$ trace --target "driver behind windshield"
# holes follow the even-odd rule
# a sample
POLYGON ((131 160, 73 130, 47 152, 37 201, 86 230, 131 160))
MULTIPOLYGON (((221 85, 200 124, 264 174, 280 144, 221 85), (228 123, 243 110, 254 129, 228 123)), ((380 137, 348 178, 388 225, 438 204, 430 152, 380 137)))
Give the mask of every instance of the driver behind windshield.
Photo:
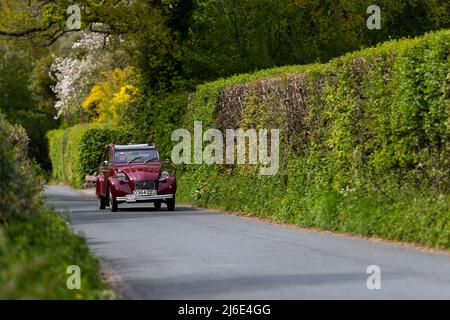
POLYGON ((124 151, 116 152, 115 157, 115 162, 118 163, 145 162, 149 162, 154 161, 159 159, 157 150, 128 150, 124 151))

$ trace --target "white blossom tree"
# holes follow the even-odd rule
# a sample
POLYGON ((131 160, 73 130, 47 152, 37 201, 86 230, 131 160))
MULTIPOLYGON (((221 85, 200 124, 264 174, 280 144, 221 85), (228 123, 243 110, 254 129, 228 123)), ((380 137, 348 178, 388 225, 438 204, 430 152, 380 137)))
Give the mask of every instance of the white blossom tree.
POLYGON ((100 33, 83 32, 80 39, 71 45, 71 50, 68 56, 56 57, 51 67, 51 76, 56 82, 52 89, 56 93, 57 100, 55 107, 57 111, 57 117, 64 116, 68 116, 72 113, 81 112, 81 103, 87 95, 94 82, 101 71, 110 68, 110 61, 108 53, 105 49, 108 43, 108 36, 100 33))

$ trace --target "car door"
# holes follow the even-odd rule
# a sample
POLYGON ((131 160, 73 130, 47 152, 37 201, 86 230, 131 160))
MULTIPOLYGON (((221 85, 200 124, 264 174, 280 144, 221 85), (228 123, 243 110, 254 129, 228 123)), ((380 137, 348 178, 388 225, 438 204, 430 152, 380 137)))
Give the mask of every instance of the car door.
POLYGON ((107 190, 107 185, 109 174, 110 167, 111 165, 109 161, 110 148, 106 147, 103 155, 102 160, 100 167, 100 171, 98 179, 97 189, 97 193, 103 196, 106 196, 107 190))
POLYGON ((107 162, 108 164, 106 169, 107 171, 106 177, 105 192, 107 191, 107 183, 110 176, 114 175, 113 160, 113 149, 112 147, 108 147, 107 150, 107 162))

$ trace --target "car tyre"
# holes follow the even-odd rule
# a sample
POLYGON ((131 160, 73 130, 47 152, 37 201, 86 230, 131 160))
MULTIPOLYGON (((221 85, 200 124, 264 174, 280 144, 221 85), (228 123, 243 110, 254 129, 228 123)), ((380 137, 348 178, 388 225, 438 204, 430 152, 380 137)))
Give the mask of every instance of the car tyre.
POLYGON ((174 198, 170 199, 169 198, 166 202, 168 211, 175 211, 175 195, 174 198))
POLYGON ((105 197, 99 196, 98 197, 98 201, 99 209, 102 210, 106 209, 107 203, 107 199, 105 197))
POLYGON ((109 201, 110 211, 113 212, 117 212, 118 210, 118 204, 116 199, 112 194, 110 188, 109 190, 109 197, 108 195, 109 201))
POLYGON ((155 201, 154 202, 154 208, 158 210, 161 208, 162 202, 161 200, 157 200, 155 201))

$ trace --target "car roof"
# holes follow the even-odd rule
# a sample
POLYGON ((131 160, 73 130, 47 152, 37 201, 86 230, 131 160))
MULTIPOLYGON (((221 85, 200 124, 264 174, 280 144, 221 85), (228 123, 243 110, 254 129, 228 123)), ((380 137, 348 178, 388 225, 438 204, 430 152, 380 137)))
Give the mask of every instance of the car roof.
POLYGON ((155 144, 131 144, 127 145, 113 145, 115 150, 127 150, 144 149, 156 149, 156 148, 155 144))

